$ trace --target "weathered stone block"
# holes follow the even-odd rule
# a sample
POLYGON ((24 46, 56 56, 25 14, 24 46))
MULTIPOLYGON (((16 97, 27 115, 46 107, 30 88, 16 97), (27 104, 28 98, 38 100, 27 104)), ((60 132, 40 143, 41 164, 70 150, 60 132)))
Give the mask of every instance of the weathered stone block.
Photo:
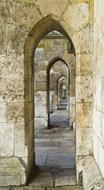
POLYGON ((24 114, 24 102, 18 103, 20 102, 9 102, 7 103, 6 104, 6 111, 5 115, 6 117, 6 121, 10 121, 9 122, 18 120, 20 118, 23 122, 24 114))
POLYGON ((85 157, 83 164, 84 165, 83 174, 83 178, 84 190, 88 190, 92 189, 96 190, 99 189, 103 190, 104 185, 104 181, 102 177, 98 167, 93 157, 91 156, 87 157, 85 157))
POLYGON ((1 1, 0 4, 0 19, 1 17, 0 25, 2 25, 8 23, 14 23, 15 21, 15 8, 12 2, 8 1, 9 2, 1 1))
POLYGON ((10 158, 0 158, 0 186, 18 185, 21 185, 25 183, 26 181, 26 179, 25 170, 20 161, 16 158, 12 158, 14 157, 10 158))
POLYGON ((5 101, 4 103, 2 99, 4 98, 1 99, 2 102, 0 102, 0 122, 3 123, 1 122, 6 122, 6 117, 5 112, 6 108, 6 104, 5 101))
POLYGON ((82 102, 80 101, 85 102, 92 102, 93 92, 92 81, 92 77, 90 76, 85 76, 87 77, 84 76, 80 76, 82 77, 77 77, 76 82, 77 87, 76 96, 76 101, 78 102, 82 102))
POLYGON ((90 54, 81 54, 77 55, 77 61, 76 59, 77 63, 77 67, 78 65, 77 70, 77 74, 76 72, 77 75, 86 76, 92 76, 92 71, 93 67, 92 60, 92 55, 90 54))
POLYGON ((56 0, 58 1, 53 0, 52 4, 49 0, 43 0, 44 7, 43 4, 42 6, 41 0, 37 0, 39 1, 36 1, 36 4, 39 9, 39 11, 40 9, 42 14, 45 18, 45 16, 50 14, 50 13, 59 17, 59 19, 60 19, 64 10, 68 4, 68 0, 64 0, 63 2, 60 0, 56 0), (59 7, 60 4, 60 9, 59 7))
POLYGON ((53 186, 53 182, 52 175, 50 173, 44 172, 44 173, 39 174, 41 175, 37 175, 39 176, 35 179, 34 180, 31 184, 31 186, 35 186, 36 188, 45 187, 43 188, 48 187, 52 187, 53 186))
POLYGON ((13 156, 14 152, 14 139, 13 141, 14 137, 14 124, 10 123, 2 123, 4 122, 0 123, 0 156, 13 156))
POLYGON ((57 178, 55 181, 55 187, 62 186, 66 186, 71 185, 69 186, 77 184, 76 183, 75 176, 71 175, 73 176, 68 177, 70 176, 66 176, 58 177, 57 178))
POLYGON ((77 155, 91 155, 93 150, 92 149, 92 128, 80 128, 76 127, 76 136, 77 134, 76 139, 76 145, 77 155))
POLYGON ((36 6, 34 1, 32 0, 30 1, 26 1, 16 2, 15 5, 15 15, 16 23, 20 25, 24 25, 26 28, 26 30, 30 31, 37 21, 38 22, 42 17, 41 12, 39 10, 36 6), (31 14, 28 14, 29 13, 31 14))
POLYGON ((85 25, 87 26, 81 30, 78 34, 80 39, 80 53, 83 54, 93 54, 93 27, 91 28, 90 29, 89 25, 85 25))
POLYGON ((6 28, 2 26, 1 28, 0 26, 0 53, 4 53, 6 50, 5 44, 6 32, 6 28))
POLYGON ((15 151, 15 156, 22 157, 22 158, 27 156, 27 146, 25 144, 25 125, 26 124, 22 123, 18 122, 20 123, 15 123, 14 129, 15 135, 15 141, 14 139, 15 143, 14 141, 15 151))
POLYGON ((76 120, 76 124, 78 127, 82 127, 86 128, 87 127, 91 127, 92 125, 92 103, 82 102, 84 103, 76 103, 76 113, 77 117, 76 120))
POLYGON ((15 75, 8 75, 4 76, 2 75, 0 82, 1 83, 0 90, 1 95, 2 93, 3 99, 7 102, 18 102, 16 101, 23 102, 24 100, 24 86, 23 77, 18 75, 17 76, 15 75))
POLYGON ((68 20, 69 24, 70 22, 71 24, 72 29, 76 30, 80 30, 85 27, 88 22, 89 14, 89 5, 86 3, 82 3, 78 2, 80 3, 69 3, 69 4, 66 10, 65 11, 65 12, 62 18, 65 20, 68 20))

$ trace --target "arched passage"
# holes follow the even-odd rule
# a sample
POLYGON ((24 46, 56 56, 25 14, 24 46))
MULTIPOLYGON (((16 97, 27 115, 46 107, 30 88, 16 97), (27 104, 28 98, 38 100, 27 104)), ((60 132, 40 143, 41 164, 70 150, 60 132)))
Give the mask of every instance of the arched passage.
MULTIPOLYGON (((63 75, 59 76, 59 78, 57 80, 57 101, 61 100, 60 99, 59 84, 60 86, 59 82, 63 80, 64 80, 67 86, 68 82, 68 81, 66 76, 64 75, 63 75)), ((67 91, 67 93, 68 93, 68 92, 67 91)))
MULTIPOLYGON (((33 53, 39 41, 48 31, 55 30, 62 32, 69 38, 69 35, 72 40, 75 47, 76 53, 76 68, 77 66, 76 75, 76 92, 77 96, 76 101, 76 120, 77 126, 76 130, 77 148, 77 170, 78 174, 83 168, 82 159, 87 155, 92 155, 92 142, 91 138, 92 134, 92 100, 93 102, 92 93, 92 73, 93 33, 93 16, 91 16, 93 11, 92 3, 86 3, 82 2, 74 3, 75 2, 69 3, 68 1, 64 1, 64 7, 60 5, 60 1, 54 1, 55 8, 57 5, 57 12, 54 8, 51 1, 44 6, 44 1, 39 1, 33 2, 30 6, 29 2, 19 2, 15 4, 15 22, 12 22, 13 27, 13 31, 12 36, 7 36, 8 40, 3 37, 8 42, 10 46, 10 55, 12 63, 18 64, 18 67, 22 66, 19 73, 22 80, 22 88, 21 99, 17 81, 19 81, 17 76, 15 80, 12 76, 13 83, 8 76, 9 82, 6 86, 10 86, 10 91, 8 92, 4 92, 9 89, 6 87, 2 95, 4 100, 4 94, 8 99, 8 94, 11 96, 13 94, 9 92, 15 89, 17 90, 13 92, 14 96, 11 103, 6 103, 4 110, 5 110, 2 120, 2 122, 6 121, 5 122, 5 128, 3 123, 1 125, 1 130, 3 130, 2 137, 3 140, 1 144, 5 145, 3 149, 1 145, 1 156, 12 156, 20 159, 23 163, 26 170, 26 174, 28 174, 32 165, 34 161, 33 141, 34 111, 34 98, 33 91, 34 87, 33 76, 34 69, 33 62, 33 53), (11 140, 8 148, 4 138, 7 130, 8 136, 11 140), (24 90, 24 85, 23 78, 25 82, 25 93, 24 90), (12 128, 9 124, 9 120, 12 124, 12 128), (20 18, 19 9, 21 14, 21 20, 20 18), (10 129, 10 134, 8 133, 8 129, 10 129), (21 77, 21 70, 23 74, 21 77), (29 13, 31 9, 31 15, 29 13), (12 143, 12 149, 10 148, 12 143), (21 12, 20 7, 23 11, 21 12), (24 43, 25 45, 25 51, 24 48, 24 43), (12 57, 12 52, 13 54, 13 60, 12 57), (24 54, 25 58, 23 59, 24 54), (25 61, 25 65, 23 64, 25 61), (47 16, 44 18, 42 17, 47 16), (18 100, 17 95, 19 98, 18 100)), ((3 66, 9 60, 9 56, 7 59, 3 59, 3 66)), ((11 34, 11 26, 8 29, 8 35, 11 34)), ((8 19, 6 24, 9 24, 10 19, 8 19)), ((9 71, 7 66, 6 70, 9 71)), ((11 14, 7 15, 11 17, 11 14)))
POLYGON ((68 70, 67 76, 67 80, 68 84, 67 82, 68 88, 68 99, 70 99, 69 96, 70 98, 69 94, 70 90, 70 75, 71 73, 69 65, 60 57, 55 57, 55 58, 51 60, 47 68, 47 81, 46 79, 47 83, 47 106, 48 120, 48 128, 50 128, 50 71, 53 65, 59 61, 60 61, 64 64, 65 64, 68 70))
MULTIPOLYGON (((35 106, 34 104, 35 112, 35 149, 36 163, 39 167, 41 172, 42 167, 53 175, 52 170, 57 170, 58 168, 58 173, 62 172, 62 167, 65 171, 65 166, 69 170, 73 169, 75 171, 74 167, 75 165, 75 143, 74 132, 70 130, 69 123, 69 114, 67 108, 67 102, 62 100, 61 102, 57 102, 57 82, 60 75, 65 74, 67 79, 67 85, 69 82, 69 71, 68 67, 70 67, 70 61, 66 64, 61 61, 65 59, 60 56, 61 55, 60 50, 66 58, 69 52, 67 46, 68 48, 68 41, 63 35, 56 31, 52 31, 45 36, 39 43, 36 49, 34 57, 35 63, 35 75, 34 77, 36 85, 35 92, 35 106), (46 119, 47 122, 46 103, 46 92, 48 92, 46 85, 49 81, 49 86, 50 90, 49 93, 51 96, 50 100, 51 104, 50 106, 50 110, 54 110, 50 114, 50 130, 47 130, 47 125, 42 125, 42 121, 46 119), (72 152, 70 148, 70 133, 72 133, 73 145, 74 154, 72 156, 72 152), (54 59, 54 63, 50 65, 49 76, 50 80, 46 76, 46 72, 49 67, 48 63, 52 63, 54 59), (65 141, 69 148, 68 150, 64 145, 65 141), (67 141, 66 137, 67 132, 69 144, 67 141), (55 57, 57 61, 55 63, 55 57), (54 138, 54 143, 53 140, 53 136, 54 138), (63 161, 63 165, 61 165, 62 163, 63 161), (65 150, 66 149, 66 153, 65 150)), ((75 63, 72 59, 73 67, 75 63)), ((59 175, 57 174, 56 178, 59 175)), ((71 56, 69 53, 69 57, 71 56)))
MULTIPOLYGON (((26 144, 28 148, 28 151, 27 176, 29 176, 29 174, 34 164, 34 141, 34 100, 34 61, 33 59, 35 50, 40 40, 48 33, 53 30, 59 31, 60 32, 64 35, 65 35, 67 39, 71 41, 69 31, 72 32, 69 29, 65 31, 63 27, 58 21, 57 23, 57 19, 53 18, 52 15, 50 15, 40 20, 33 28, 29 34, 26 40, 24 51, 24 69, 25 77, 24 75, 25 81, 24 79, 25 87, 25 100, 24 104, 25 122, 25 128, 26 144)), ((74 56, 75 54, 75 48, 74 50, 74 56)), ((75 43, 76 45, 76 41, 75 39, 75 43)), ((56 57, 55 60, 56 61, 57 61, 56 57)), ((61 59, 60 59, 60 60, 64 61, 61 59)), ((74 48, 74 45, 73 46, 74 48)))

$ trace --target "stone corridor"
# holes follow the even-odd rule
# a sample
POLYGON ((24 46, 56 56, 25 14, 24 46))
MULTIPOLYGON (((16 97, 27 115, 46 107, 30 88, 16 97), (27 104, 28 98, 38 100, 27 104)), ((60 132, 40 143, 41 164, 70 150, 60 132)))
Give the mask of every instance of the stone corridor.
POLYGON ((83 190, 104 190, 104 0, 0 0, 0 190, 83 190))
POLYGON ((63 185, 76 184, 75 163, 75 131, 71 130, 69 124, 68 115, 68 111, 63 108, 60 109, 62 110, 54 110, 50 115, 50 119, 51 127, 49 130, 45 129, 36 130, 35 133, 35 145, 36 165, 38 165, 40 169, 40 170, 43 174, 47 172, 48 175, 51 176, 51 180, 53 180, 59 187, 59 185, 63 185))

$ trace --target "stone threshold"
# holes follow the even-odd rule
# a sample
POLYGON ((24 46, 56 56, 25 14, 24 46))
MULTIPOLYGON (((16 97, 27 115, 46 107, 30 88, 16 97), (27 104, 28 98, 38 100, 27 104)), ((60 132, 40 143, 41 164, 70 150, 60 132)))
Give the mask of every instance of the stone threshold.
POLYGON ((6 187, 2 189, 0 187, 0 190, 82 190, 84 189, 80 186, 69 186, 55 187, 46 187, 48 188, 40 187, 34 187, 28 186, 24 186, 22 187, 6 187))

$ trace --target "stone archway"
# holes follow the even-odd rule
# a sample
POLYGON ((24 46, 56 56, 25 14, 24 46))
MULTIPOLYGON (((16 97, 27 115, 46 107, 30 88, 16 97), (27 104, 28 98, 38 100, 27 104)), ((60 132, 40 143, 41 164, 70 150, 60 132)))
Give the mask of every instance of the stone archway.
MULTIPOLYGON (((34 161, 34 146, 33 139, 34 123, 33 119, 34 115, 34 110, 33 106, 34 104, 34 100, 33 96, 34 96, 33 92, 34 86, 34 71, 33 73, 34 67, 34 63, 33 58, 34 52, 40 40, 48 33, 53 30, 55 30, 61 32, 64 36, 65 34, 66 38, 73 42, 75 48, 74 52, 76 56, 76 92, 77 96, 76 107, 76 126, 79 128, 76 128, 76 143, 77 147, 76 156, 76 160, 80 159, 81 155, 82 155, 86 154, 86 153, 81 152, 81 148, 82 146, 81 142, 77 136, 80 130, 80 134, 84 132, 81 128, 81 124, 83 126, 83 121, 82 119, 82 123, 80 123, 80 113, 82 112, 83 115, 83 107, 84 105, 86 108, 86 99, 83 103, 83 105, 82 104, 80 100, 78 100, 79 91, 81 86, 80 85, 80 80, 79 63, 80 65, 79 59, 80 55, 80 51, 78 43, 79 42, 77 34, 73 33, 71 29, 72 28, 67 28, 64 22, 61 24, 57 21, 57 17, 55 20, 55 15, 53 18, 53 15, 49 15, 42 19, 36 24, 28 35, 28 36, 25 43, 24 55, 25 73, 25 124, 26 128, 25 129, 26 139, 26 143, 28 147, 28 154, 27 175, 29 174, 33 165, 34 161)), ((80 166, 76 165, 77 167, 77 175, 81 169, 80 166)), ((89 133, 86 128, 86 136, 89 133)), ((88 104, 87 110, 91 108, 88 104)), ((83 144, 84 147, 86 145, 84 144, 83 144)), ((88 122, 89 124, 89 120, 88 118, 88 122)), ((89 130, 90 132, 91 134, 91 130, 89 130)), ((92 147, 92 146, 93 145, 89 146, 92 147)), ((88 150, 87 153, 88 155, 89 153, 88 154, 88 150)))
MULTIPOLYGON (((76 157, 77 175, 83 170, 83 158, 93 153, 92 148, 92 103, 93 99, 92 94, 93 91, 92 86, 92 76, 93 34, 93 1, 85 2, 79 2, 60 1, 62 0, 52 2, 48 0, 45 1, 21 1, 15 2, 15 11, 14 8, 14 1, 9 4, 11 9, 10 14, 8 11, 8 19, 5 19, 7 32, 6 39, 4 32, 2 32, 3 38, 2 37, 3 47, 8 41, 8 46, 2 49, 2 58, 1 70, 3 65, 8 77, 3 79, 1 82, 1 88, 5 80, 7 82, 2 92, 1 97, 3 101, 3 112, 0 125, 1 131, 0 156, 5 165, 6 161, 5 157, 12 163, 12 158, 22 164, 23 168, 24 179, 22 182, 23 185, 25 182, 25 177, 28 177, 31 169, 34 163, 34 145, 33 141, 34 121, 34 100, 33 96, 34 82, 33 72, 34 70, 33 55, 38 43, 43 37, 44 35, 53 30, 61 31, 68 39, 71 38, 75 47, 76 61, 76 113, 76 157), (17 68, 12 77, 6 64, 8 60, 12 63, 13 71, 17 68), (21 95, 19 90, 21 84, 21 95), (6 138, 11 140, 6 142, 6 138), (46 6, 44 6, 44 2, 46 2, 46 6), (19 75, 15 76, 16 72, 19 75)), ((5 2, 1 2, 3 5, 3 11, 7 7, 5 2)), ((22 184, 19 179, 18 178, 18 184, 22 184)), ((16 184, 16 180, 14 180, 12 184, 16 184)), ((0 16, 4 17, 4 13, 0 16)), ((12 168, 10 168, 10 172, 12 172, 12 168)))
POLYGON ((66 81, 66 84, 68 82, 66 76, 64 75, 63 75, 59 76, 59 78, 57 80, 57 100, 58 102, 60 98, 59 97, 59 84, 60 80, 62 80, 66 81))
MULTIPOLYGON (((64 35, 67 36, 65 37, 71 41, 70 36, 63 28, 55 19, 56 18, 52 18, 52 15, 50 15, 42 19, 36 24, 28 35, 28 36, 25 43, 24 54, 24 60, 25 68, 24 66, 25 72, 25 101, 24 105, 25 117, 25 135, 26 143, 28 147, 28 161, 27 174, 28 176, 30 172, 35 160, 34 159, 34 137, 33 139, 34 133, 34 111, 34 71, 34 63, 33 58, 34 52, 40 40, 48 33, 53 30, 59 31, 60 32, 64 35), (46 26, 44 26, 44 21, 46 24, 46 26)), ((74 52, 75 54, 75 51, 74 52)))
POLYGON ((49 129, 50 123, 50 70, 54 64, 58 62, 59 61, 60 61, 64 64, 65 64, 68 70, 68 92, 70 92, 70 80, 71 72, 70 65, 68 65, 65 61, 64 59, 63 61, 63 57, 62 59, 59 55, 59 57, 56 57, 52 59, 48 65, 47 70, 47 76, 46 83, 47 81, 46 87, 47 85, 47 107, 48 119, 48 123, 47 124, 49 129))

